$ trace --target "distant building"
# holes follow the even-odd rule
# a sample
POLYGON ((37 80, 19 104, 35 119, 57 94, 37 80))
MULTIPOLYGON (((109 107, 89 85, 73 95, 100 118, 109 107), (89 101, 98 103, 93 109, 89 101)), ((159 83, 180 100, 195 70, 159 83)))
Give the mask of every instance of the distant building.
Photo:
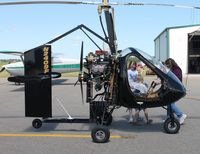
POLYGON ((155 49, 155 57, 160 60, 164 61, 168 58, 173 58, 178 64, 181 68, 184 74, 200 74, 200 24, 196 25, 190 25, 173 27, 169 27, 164 30, 156 37, 154 41, 155 49))

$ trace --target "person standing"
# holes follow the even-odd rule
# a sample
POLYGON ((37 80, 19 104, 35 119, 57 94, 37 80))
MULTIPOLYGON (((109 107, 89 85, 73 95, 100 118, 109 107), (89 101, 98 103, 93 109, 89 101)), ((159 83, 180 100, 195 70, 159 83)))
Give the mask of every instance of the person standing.
MULTIPOLYGON (((135 61, 131 61, 128 66, 128 80, 130 87, 133 87, 135 82, 136 82, 138 74, 137 69, 136 71, 137 63, 135 61)), ((128 109, 129 113, 129 118, 128 122, 131 123, 133 122, 133 109, 131 108, 128 109)))
MULTIPOLYGON (((134 88, 138 90, 138 91, 141 95, 143 94, 147 94, 148 88, 148 86, 145 82, 144 84, 144 72, 143 68, 141 64, 137 64, 137 68, 136 70, 138 71, 137 80, 135 84, 135 87, 134 88)), ((144 119, 140 117, 140 111, 143 110, 145 118, 146 118, 146 123, 149 124, 150 124, 154 121, 151 119, 149 119, 149 116, 147 108, 135 108, 135 116, 133 122, 135 124, 136 124, 140 121, 144 119)))
MULTIPOLYGON (((142 75, 141 72, 140 68, 137 68, 142 66, 138 65, 137 64, 135 61, 133 61, 129 63, 128 70, 128 78, 129 86, 130 86, 132 91, 134 92, 132 93, 142 94, 146 94, 148 89, 147 87, 148 86, 144 84, 143 81, 144 80, 142 75)), ((133 119, 133 109, 131 108, 128 109, 129 113, 129 121, 127 122, 132 123, 136 123, 141 119, 139 115, 140 111, 143 110, 144 112, 145 118, 146 116, 147 124, 149 124, 153 122, 151 121, 153 120, 149 119, 148 113, 146 108, 139 108, 141 109, 136 108, 135 111, 135 116, 133 119)))
MULTIPOLYGON (((169 58, 165 61, 165 65, 176 75, 178 79, 182 82, 182 71, 181 69, 175 61, 174 59, 170 58, 169 58)), ((167 106, 167 116, 169 116, 170 111, 170 107, 171 105, 171 109, 173 113, 177 116, 180 124, 183 124, 187 116, 187 115, 182 112, 181 109, 176 106, 175 102, 171 103, 171 104, 167 106)))

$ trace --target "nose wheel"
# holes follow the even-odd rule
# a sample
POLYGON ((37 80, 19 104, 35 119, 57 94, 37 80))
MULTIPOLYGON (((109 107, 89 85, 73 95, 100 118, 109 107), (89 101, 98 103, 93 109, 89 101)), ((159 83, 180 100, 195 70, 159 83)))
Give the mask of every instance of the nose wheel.
POLYGON ((174 134, 178 133, 179 129, 180 129, 180 125, 179 121, 175 118, 169 118, 165 120, 164 125, 165 126, 163 126, 166 133, 170 134, 174 134))
POLYGON ((96 127, 92 129, 91 135, 93 142, 98 143, 105 143, 109 141, 110 136, 110 132, 108 128, 104 126, 96 126, 96 127))

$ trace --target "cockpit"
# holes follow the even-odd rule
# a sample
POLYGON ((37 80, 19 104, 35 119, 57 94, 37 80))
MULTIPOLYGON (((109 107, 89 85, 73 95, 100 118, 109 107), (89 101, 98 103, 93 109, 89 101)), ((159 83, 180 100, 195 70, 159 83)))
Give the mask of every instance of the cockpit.
MULTIPOLYGON (((143 99, 147 100, 148 99, 155 99, 153 100, 159 99, 159 93, 161 90, 162 85, 162 81, 161 80, 151 68, 135 55, 130 54, 130 55, 126 57, 126 62, 127 62, 126 66, 128 83, 130 90, 134 96, 135 97, 139 100, 141 101, 143 99)), ((165 72, 167 72, 168 71, 166 67, 160 63, 153 63, 156 62, 152 57, 150 60, 150 56, 148 56, 148 60, 154 64, 158 68, 165 72)))
MULTIPOLYGON (((165 105, 172 101, 185 95, 185 89, 183 85, 180 81, 164 64, 164 63, 159 61, 138 49, 132 48, 128 48, 120 52, 121 61, 120 67, 124 70, 120 73, 126 86, 127 91, 126 98, 123 97, 123 102, 127 101, 130 106, 132 104, 128 102, 135 102, 135 104, 143 104, 148 107, 158 106, 165 105)), ((126 92, 124 90, 122 93, 126 92)), ((121 87, 125 88, 124 86, 121 87)))

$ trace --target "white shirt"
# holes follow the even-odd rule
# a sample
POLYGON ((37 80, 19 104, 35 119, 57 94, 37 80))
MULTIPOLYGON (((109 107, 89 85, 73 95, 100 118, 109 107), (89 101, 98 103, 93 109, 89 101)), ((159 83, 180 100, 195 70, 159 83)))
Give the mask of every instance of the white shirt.
POLYGON ((129 69, 128 72, 128 78, 129 84, 132 82, 136 82, 137 81, 138 71, 137 70, 133 70, 129 69))
POLYGON ((134 91, 136 89, 140 91, 140 93, 145 93, 143 94, 147 93, 148 90, 146 86, 142 83, 137 81, 138 71, 137 70, 133 70, 129 69, 128 72, 128 78, 129 86, 130 86, 132 91, 134 91))

